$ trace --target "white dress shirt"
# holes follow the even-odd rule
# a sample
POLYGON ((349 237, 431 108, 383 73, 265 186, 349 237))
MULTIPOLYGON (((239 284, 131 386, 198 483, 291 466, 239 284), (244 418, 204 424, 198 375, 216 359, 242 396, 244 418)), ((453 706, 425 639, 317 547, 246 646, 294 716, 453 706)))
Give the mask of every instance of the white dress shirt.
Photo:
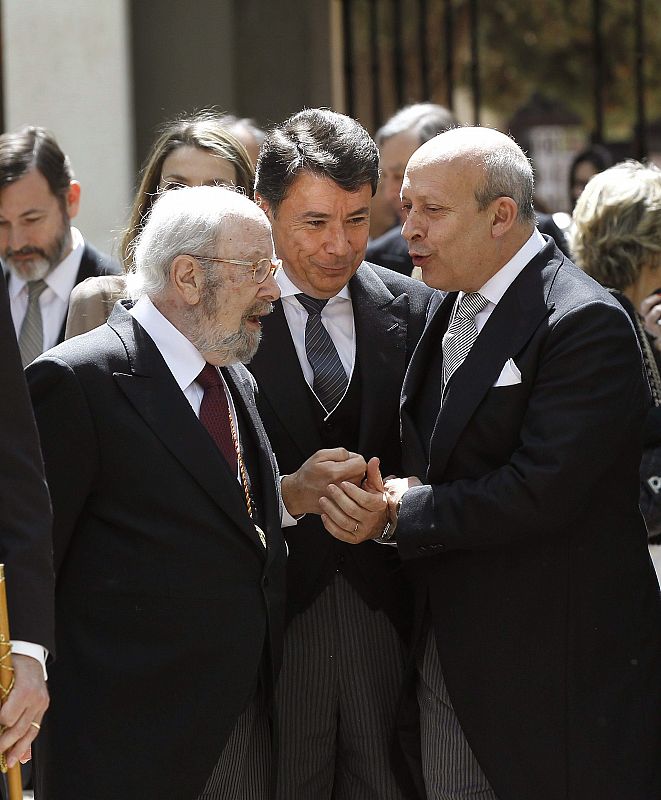
MULTIPOLYGON (((355 330, 351 297, 348 285, 345 285, 338 294, 328 300, 320 315, 322 323, 329 334, 336 348, 343 367, 348 377, 347 390, 351 380, 355 363, 355 330)), ((313 370, 308 360, 305 345, 305 329, 309 313, 294 295, 302 292, 287 275, 282 268, 275 277, 280 289, 283 309, 297 355, 305 379, 312 390, 314 379, 313 370)), ((295 521, 303 517, 293 518, 285 509, 286 517, 295 521)), ((285 527, 285 516, 283 516, 283 527, 285 527)))
MULTIPOLYGON (((352 303, 349 288, 346 284, 338 294, 328 300, 321 313, 321 321, 333 341, 350 383, 355 362, 355 330, 352 303)), ((307 311, 294 296, 302 292, 285 273, 283 269, 278 272, 276 279, 281 291, 282 305, 296 351, 306 382, 312 387, 314 378, 313 371, 308 361, 305 346, 305 331, 308 315, 307 311)))
MULTIPOLYGON (((479 334, 494 309, 512 283, 524 268, 545 245, 546 241, 540 232, 535 228, 531 236, 515 255, 477 291, 490 301, 475 317, 475 324, 479 334)), ((466 292, 459 292, 453 310, 453 316, 455 310, 466 292)))
MULTIPOLYGON (((44 352, 57 344, 61 330, 66 318, 70 295, 74 287, 84 249, 84 240, 78 229, 72 226, 71 231, 73 247, 66 257, 44 278, 47 287, 38 298, 42 317, 44 352)), ((13 323, 18 338, 28 305, 28 288, 25 280, 12 272, 8 289, 13 323)))
MULTIPOLYGON (((176 382, 198 418, 204 391, 197 381, 197 377, 207 363, 199 351, 153 304, 148 296, 142 296, 129 312, 151 337, 171 372, 176 382)), ((237 445, 241 448, 239 427, 235 408, 231 393, 221 372, 219 371, 226 395, 237 438, 237 445)), ((297 522, 281 504, 281 521, 283 527, 294 526, 297 522)), ((237 464, 237 480, 242 485, 240 470, 237 464)))

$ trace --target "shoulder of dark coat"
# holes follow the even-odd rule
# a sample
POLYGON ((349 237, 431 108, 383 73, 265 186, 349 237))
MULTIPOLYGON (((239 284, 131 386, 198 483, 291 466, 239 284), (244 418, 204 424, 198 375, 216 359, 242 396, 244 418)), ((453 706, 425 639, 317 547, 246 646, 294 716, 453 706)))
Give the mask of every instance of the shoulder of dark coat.
POLYGON ((436 292, 421 281, 401 274, 387 268, 367 262, 363 262, 365 266, 369 267, 384 284, 395 297, 404 294, 409 296, 412 309, 417 308, 426 308, 430 300, 436 292))

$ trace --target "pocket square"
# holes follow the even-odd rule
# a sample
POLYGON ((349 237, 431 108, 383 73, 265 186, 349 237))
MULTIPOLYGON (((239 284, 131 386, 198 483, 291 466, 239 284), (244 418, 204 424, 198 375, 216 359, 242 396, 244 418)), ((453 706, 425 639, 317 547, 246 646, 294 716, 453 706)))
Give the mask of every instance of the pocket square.
POLYGON ((493 387, 509 386, 519 384, 521 383, 521 373, 511 357, 504 365, 498 378, 493 387))

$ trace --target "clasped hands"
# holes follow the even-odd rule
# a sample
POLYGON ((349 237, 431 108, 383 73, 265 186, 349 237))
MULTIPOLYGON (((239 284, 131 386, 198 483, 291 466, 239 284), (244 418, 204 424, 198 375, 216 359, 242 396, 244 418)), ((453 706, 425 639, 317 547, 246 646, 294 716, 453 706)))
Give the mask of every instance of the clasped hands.
POLYGON ((384 482, 380 472, 379 459, 375 456, 366 463, 362 456, 342 448, 333 448, 319 451, 309 458, 295 473, 282 477, 282 488, 283 500, 290 514, 297 516, 306 513, 319 513, 326 530, 337 539, 354 544, 379 537, 388 522, 396 524, 396 508, 403 494, 412 486, 421 485, 420 479, 413 477, 401 479, 391 476, 384 482))

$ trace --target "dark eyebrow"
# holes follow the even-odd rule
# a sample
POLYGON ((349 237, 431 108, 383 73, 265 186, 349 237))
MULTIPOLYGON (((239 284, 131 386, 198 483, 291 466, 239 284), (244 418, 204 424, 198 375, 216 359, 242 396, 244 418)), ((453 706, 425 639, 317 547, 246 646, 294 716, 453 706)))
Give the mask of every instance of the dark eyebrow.
POLYGON ((311 218, 320 219, 318 218, 325 219, 329 219, 331 215, 320 211, 305 211, 300 216, 301 219, 307 219, 311 218))
MULTIPOLYGON (((299 216, 303 219, 313 218, 316 219, 329 219, 332 215, 319 211, 306 211, 299 216)), ((352 211, 346 216, 349 217, 359 216, 369 213, 369 207, 367 206, 352 211)))

